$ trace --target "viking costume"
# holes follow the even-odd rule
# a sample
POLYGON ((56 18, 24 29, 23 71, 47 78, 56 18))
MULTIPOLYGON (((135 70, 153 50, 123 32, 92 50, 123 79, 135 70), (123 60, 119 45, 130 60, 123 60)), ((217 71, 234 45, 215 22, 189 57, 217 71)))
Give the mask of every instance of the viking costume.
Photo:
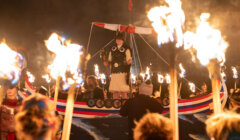
POLYGON ((12 100, 5 98, 3 101, 2 105, 0 107, 0 128, 1 140, 15 140, 16 136, 15 135, 15 120, 14 118, 17 113, 18 113, 20 105, 21 105, 21 100, 16 99, 12 100))
MULTIPOLYGON (((130 90, 127 80, 129 75, 131 65, 128 65, 127 63, 130 59, 131 61, 131 54, 130 49, 124 42, 122 46, 113 46, 110 51, 108 61, 109 59, 111 70, 111 79, 109 89, 109 91, 113 93, 113 97, 114 99, 118 99, 122 98, 125 99, 127 98, 127 94, 130 90)), ((119 37, 118 35, 116 39, 122 39, 123 41, 123 38, 117 38, 119 37)))

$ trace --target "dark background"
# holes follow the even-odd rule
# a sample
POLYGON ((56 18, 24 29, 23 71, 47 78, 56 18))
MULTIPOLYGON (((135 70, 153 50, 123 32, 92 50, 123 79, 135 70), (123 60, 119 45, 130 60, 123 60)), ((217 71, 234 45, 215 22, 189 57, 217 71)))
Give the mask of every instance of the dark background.
MULTIPOLYGON (((128 10, 128 0, 0 0, 0 38, 6 38, 7 42, 10 46, 23 52, 28 61, 28 70, 34 74, 39 79, 44 72, 45 74, 47 65, 51 63, 53 59, 47 50, 44 44, 44 40, 47 40, 52 32, 56 32, 60 35, 72 40, 72 42, 85 46, 87 45, 91 24, 93 22, 100 22, 122 24, 132 24, 137 26, 152 27, 146 15, 149 9, 154 6, 164 3, 162 0, 133 0, 133 9, 130 13, 128 10)), ((234 81, 232 78, 231 66, 239 66, 240 57, 238 55, 240 51, 238 44, 240 36, 240 13, 240 0, 182 0, 182 5, 186 18, 185 30, 195 31, 198 22, 198 18, 202 12, 210 12, 211 16, 210 23, 215 27, 221 30, 223 35, 229 44, 226 54, 226 64, 227 82, 228 88, 232 88, 234 81)), ((180 52, 178 62, 182 63, 187 72, 186 77, 195 83, 199 87, 204 82, 210 83, 207 69, 199 63, 193 63, 188 52, 180 52)), ((153 71, 164 73, 168 72, 168 66, 158 58, 148 46, 136 34, 136 40, 138 47, 140 57, 144 70, 151 62, 153 71)), ((95 26, 93 29, 89 50, 90 54, 94 54, 114 37, 115 33, 95 26)), ((147 35, 143 37, 158 51, 160 55, 168 61, 168 53, 167 48, 158 48, 156 35, 147 35)), ((93 73, 93 64, 99 64, 101 73, 104 71, 99 55, 90 60, 88 67, 88 74, 93 73)), ((42 82, 36 81, 36 86, 42 82)))

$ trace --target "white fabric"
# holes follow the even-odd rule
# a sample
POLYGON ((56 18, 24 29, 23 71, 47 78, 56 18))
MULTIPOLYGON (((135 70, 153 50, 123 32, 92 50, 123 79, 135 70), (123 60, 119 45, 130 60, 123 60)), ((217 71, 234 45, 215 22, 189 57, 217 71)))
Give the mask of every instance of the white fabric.
POLYGON ((145 82, 143 83, 139 86, 139 94, 143 94, 146 95, 151 96, 153 91, 153 85, 151 84, 147 85, 145 82))
POLYGON ((116 73, 112 74, 111 75, 111 79, 109 89, 110 92, 129 92, 130 90, 130 89, 126 82, 126 77, 127 73, 120 73, 114 74, 116 73))

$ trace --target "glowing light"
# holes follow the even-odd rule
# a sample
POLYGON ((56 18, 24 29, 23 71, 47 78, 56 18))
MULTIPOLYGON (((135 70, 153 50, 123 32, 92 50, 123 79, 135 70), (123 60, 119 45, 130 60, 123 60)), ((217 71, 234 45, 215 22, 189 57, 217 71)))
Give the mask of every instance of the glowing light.
POLYGON ((182 46, 183 44, 183 34, 182 27, 185 21, 185 16, 183 11, 181 7, 181 1, 179 0, 165 0, 168 5, 169 6, 165 6, 155 7, 153 8, 149 11, 148 16, 149 20, 152 21, 152 25, 157 33, 158 35, 158 42, 159 44, 163 44, 168 42, 171 41, 171 42, 176 41, 176 47, 182 46))
POLYGON ((171 78, 169 74, 166 74, 165 78, 166 82, 166 83, 170 84, 171 82, 171 78))
POLYGON ((222 70, 221 75, 221 76, 225 82, 226 80, 226 75, 222 70))
POLYGON ((29 82, 32 83, 35 81, 35 78, 28 70, 27 73, 26 73, 28 77, 29 82))
POLYGON ((232 67, 233 74, 233 78, 236 79, 238 78, 238 73, 236 68, 234 67, 232 67))
POLYGON ((50 83, 51 81, 51 79, 49 75, 47 74, 45 75, 44 75, 41 77, 45 79, 47 83, 50 83))
POLYGON ((106 78, 105 74, 100 74, 101 82, 101 83, 105 85, 106 83, 106 78))
POLYGON ((150 79, 150 68, 148 67, 147 66, 145 75, 147 75, 146 80, 150 79))
POLYGON ((131 79, 133 84, 136 84, 136 76, 133 74, 131 74, 131 79))
POLYGON ((97 64, 94 65, 95 69, 95 77, 98 79, 100 79, 99 70, 99 68, 97 64))
POLYGON ((23 67, 22 63, 23 61, 23 57, 19 54, 16 52, 12 50, 3 42, 0 45, 0 77, 6 79, 11 80, 11 83, 14 84, 18 81, 21 74, 22 67, 23 67))
POLYGON ((158 75, 158 81, 159 83, 163 83, 164 82, 164 78, 163 75, 159 74, 158 75))
POLYGON ((54 32, 46 42, 45 42, 48 49, 50 51, 56 54, 56 56, 52 64, 48 66, 50 73, 53 78, 57 79, 58 76, 61 76, 64 84, 67 84, 63 86, 65 90, 67 88, 65 87, 70 87, 70 84, 74 83, 71 81, 76 81, 81 74, 78 73, 78 67, 80 59, 81 52, 82 46, 81 46, 77 44, 73 44, 69 41, 65 41, 65 43, 62 43, 61 39, 63 39, 55 33, 54 32), (65 76, 67 71, 72 75, 74 75, 70 78, 65 76))
POLYGON ((190 90, 194 93, 196 90, 195 84, 190 82, 189 84, 190 90))
POLYGON ((184 43, 185 49, 188 49, 192 47, 197 51, 197 57, 203 65, 207 65, 211 59, 216 59, 223 64, 225 61, 225 52, 228 45, 227 43, 223 38, 220 31, 211 27, 208 21, 207 21, 210 16, 210 14, 208 13, 203 13, 200 18, 202 20, 201 21, 196 31, 196 33, 188 32, 187 31, 184 37, 184 39, 185 45, 184 43))
POLYGON ((181 63, 180 62, 179 67, 181 71, 181 73, 179 74, 182 79, 183 77, 184 79, 185 75, 186 72, 181 63))

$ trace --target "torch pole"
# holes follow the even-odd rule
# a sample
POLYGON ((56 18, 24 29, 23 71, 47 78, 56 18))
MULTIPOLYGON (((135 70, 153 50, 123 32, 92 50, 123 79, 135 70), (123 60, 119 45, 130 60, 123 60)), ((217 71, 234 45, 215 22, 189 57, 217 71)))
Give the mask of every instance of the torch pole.
POLYGON ((159 97, 161 97, 161 93, 162 87, 160 82, 159 91, 159 97))
POLYGON ((213 102, 214 114, 217 114, 222 112, 221 106, 220 95, 219 83, 220 73, 220 65, 217 61, 217 60, 213 59, 215 60, 211 60, 208 66, 208 69, 211 75, 212 90, 213 102))
POLYGON ((177 88, 177 74, 175 61, 176 53, 175 43, 169 43, 170 51, 170 73, 171 80, 169 92, 170 104, 170 119, 172 120, 174 128, 173 140, 177 140, 179 139, 178 120, 178 105, 177 88))
POLYGON ((56 84, 54 98, 54 105, 56 111, 57 106, 58 94, 60 82, 60 77, 59 74, 56 80, 56 84))
POLYGON ((50 85, 48 83, 48 94, 50 99, 51 97, 51 90, 50 92, 51 88, 50 90, 50 85))
POLYGON ((5 94, 4 93, 5 89, 4 91, 5 88, 4 85, 1 85, 0 88, 0 105, 2 105, 2 101, 3 101, 5 94))
POLYGON ((74 104, 74 95, 75 91, 76 83, 75 83, 71 85, 69 90, 68 93, 68 97, 66 107, 65 115, 64 120, 63 131, 62 140, 69 140, 70 138, 71 127, 72 121, 73 112, 74 104))
POLYGON ((182 86, 182 80, 181 80, 178 90, 178 98, 181 99, 181 93, 180 95, 182 86))
POLYGON ((237 85, 236 84, 236 80, 235 78, 234 89, 236 90, 237 85))

